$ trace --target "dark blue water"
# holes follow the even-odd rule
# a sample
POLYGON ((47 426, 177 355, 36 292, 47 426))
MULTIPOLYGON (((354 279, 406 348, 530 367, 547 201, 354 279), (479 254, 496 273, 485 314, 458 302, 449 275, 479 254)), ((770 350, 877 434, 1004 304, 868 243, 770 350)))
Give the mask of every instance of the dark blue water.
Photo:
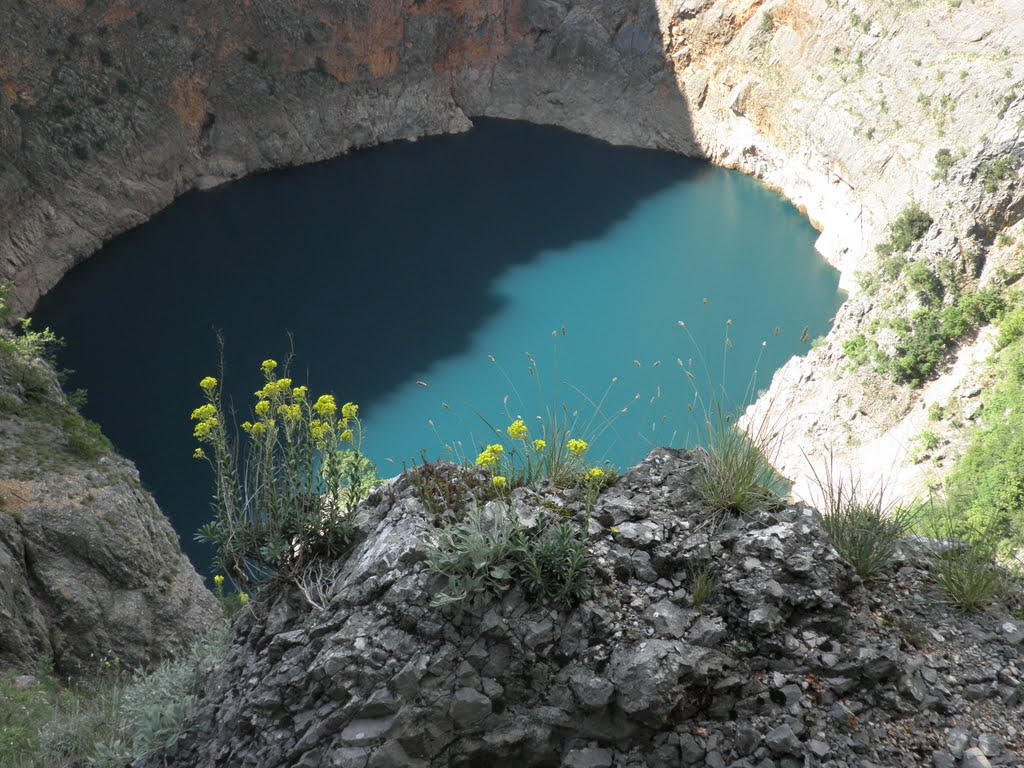
POLYGON ((766 339, 757 382, 763 388, 778 365, 809 346, 800 340, 825 333, 841 300, 837 275, 812 251, 816 233, 793 207, 746 176, 668 154, 616 147, 551 128, 483 120, 472 133, 376 148, 331 162, 251 178, 213 191, 189 194, 145 225, 119 238, 72 272, 39 305, 35 318, 68 340, 60 362, 76 372, 69 386, 88 388, 87 416, 99 422, 118 448, 134 460, 200 571, 207 569, 209 553, 193 542, 193 531, 210 517, 208 466, 192 460, 191 409, 200 403, 199 378, 218 374, 217 330, 226 340, 226 390, 247 415, 265 357, 284 358, 294 340, 293 378, 362 405, 366 450, 388 477, 414 456, 474 455, 480 444, 493 440, 480 416, 504 427, 510 414, 533 422, 555 398, 580 411, 581 427, 614 379, 596 426, 627 408, 593 444, 592 458, 627 466, 656 445, 693 443, 700 433, 686 407, 694 395, 677 362, 705 356, 710 370, 697 369, 741 400, 766 339), (681 319, 698 338, 695 347, 677 325, 681 319), (538 360, 538 376, 529 375, 526 351, 538 360), (732 347, 722 367, 726 320, 732 347))

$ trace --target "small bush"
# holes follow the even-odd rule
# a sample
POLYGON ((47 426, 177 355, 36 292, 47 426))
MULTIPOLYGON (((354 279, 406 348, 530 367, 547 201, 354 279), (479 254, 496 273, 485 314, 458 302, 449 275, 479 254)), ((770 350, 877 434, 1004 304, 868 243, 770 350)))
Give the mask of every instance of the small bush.
POLYGON ((999 184, 1013 176, 1021 165, 1021 160, 1013 156, 1007 156, 991 162, 984 162, 976 168, 975 175, 982 183, 983 189, 988 193, 994 193, 998 188, 999 184))
POLYGON ((933 557, 931 577, 947 601, 966 612, 976 612, 984 609, 1008 593, 1013 581, 1012 574, 998 564, 1003 532, 994 520, 977 520, 973 522, 963 515, 969 499, 957 489, 944 498, 932 499, 923 507, 920 526, 922 533, 943 543, 943 550, 933 557))
POLYGON ((920 443, 923 449, 927 451, 934 451, 939 445, 939 438, 935 433, 929 430, 924 430, 919 437, 920 443))
POLYGON ((945 180, 948 176, 949 171, 951 170, 955 162, 952 152, 947 148, 941 148, 936 152, 935 159, 936 170, 932 177, 938 180, 945 180))
POLYGON ((92 461, 102 456, 113 452, 113 446, 97 424, 84 418, 77 413, 71 413, 62 420, 62 427, 68 442, 68 447, 73 455, 87 461, 92 461))
POLYGON ((901 213, 893 223, 890 228, 888 240, 878 246, 877 250, 881 254, 887 256, 906 252, 912 244, 921 238, 928 230, 933 222, 932 217, 915 202, 911 202, 901 213))
MULTIPOLYGON (((757 371, 767 342, 763 342, 740 405, 730 401, 724 382, 718 386, 711 380, 710 369, 702 353, 697 352, 707 380, 704 396, 696 386, 696 377, 692 370, 686 370, 685 374, 694 391, 694 401, 689 407, 700 421, 704 438, 704 449, 698 453, 694 477, 694 488, 706 506, 714 512, 734 512, 743 514, 757 509, 776 507, 789 491, 790 483, 776 471, 774 464, 785 436, 787 409, 773 402, 759 403, 757 408, 752 408, 757 398, 757 371), (736 422, 736 414, 746 413, 746 428, 741 428, 736 422)), ((732 347, 730 335, 732 320, 726 322, 723 365, 732 347)), ((679 322, 694 347, 700 349, 686 324, 679 322)))
POLYGON ((934 305, 942 300, 944 293, 944 287, 938 276, 923 262, 914 262, 908 266, 904 273, 908 288, 917 295, 923 305, 934 305))
POLYGON ((1008 587, 1008 574, 996 564, 993 551, 969 545, 962 551, 949 552, 936 558, 933 564, 932 578, 949 602, 965 612, 977 612, 996 602, 1008 587))
POLYGON ((890 497, 884 481, 867 488, 852 474, 845 477, 836 473, 831 455, 821 475, 811 467, 819 501, 823 527, 835 549, 854 569, 860 577, 866 581, 882 578, 894 563, 898 551, 897 543, 911 531, 915 516, 913 512, 898 505, 890 497))
POLYGON ((471 506, 462 522, 433 532, 425 539, 428 569, 447 578, 447 586, 433 598, 432 605, 438 607, 457 603, 488 590, 500 593, 508 589, 513 583, 513 572, 522 543, 523 531, 517 520, 500 504, 491 504, 486 512, 476 505, 471 506))
POLYGON ((1024 306, 1018 306, 1003 317, 1000 323, 997 341, 997 349, 1003 349, 1024 336, 1024 306))
POLYGON ((860 366, 876 359, 880 353, 877 343, 873 340, 868 338, 863 334, 859 334, 842 342, 842 348, 844 355, 850 362, 854 366, 860 366))
POLYGON ((482 508, 472 504, 463 521, 433 532, 425 539, 428 568, 446 578, 448 583, 431 601, 437 607, 457 604, 488 591, 500 594, 515 585, 521 586, 526 593, 537 598, 550 599, 565 607, 573 605, 585 595, 590 564, 586 544, 586 530, 567 521, 555 522, 549 517, 542 517, 534 530, 524 529, 505 502, 494 502, 482 508))

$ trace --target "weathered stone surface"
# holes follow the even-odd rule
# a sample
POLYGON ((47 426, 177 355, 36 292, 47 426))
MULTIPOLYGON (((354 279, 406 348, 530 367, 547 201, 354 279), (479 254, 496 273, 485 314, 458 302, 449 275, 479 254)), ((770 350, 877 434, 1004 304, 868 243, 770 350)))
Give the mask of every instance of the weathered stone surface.
MULTIPOLYGON (((570 610, 536 601, 514 588, 499 595, 486 593, 451 612, 429 606, 440 581, 424 568, 424 538, 436 523, 405 476, 371 498, 357 516, 365 537, 343 561, 335 599, 327 610, 314 610, 295 592, 282 588, 237 620, 228 657, 207 681, 198 727, 168 755, 155 756, 137 767, 215 765, 218 761, 271 768, 295 765, 396 766, 529 766, 564 765, 768 767, 898 765, 907 752, 943 768, 964 758, 1014 765, 1001 735, 1018 729, 1019 713, 970 702, 963 693, 971 684, 1009 684, 1019 676, 1019 649, 996 616, 968 618, 923 598, 924 569, 903 568, 894 584, 861 585, 826 543, 817 517, 802 507, 786 507, 723 520, 701 509, 692 488, 693 457, 685 452, 657 450, 598 498, 592 521, 648 520, 661 531, 656 540, 635 542, 664 575, 652 582, 621 574, 612 555, 625 547, 602 522, 589 533, 592 593, 570 610), (685 579, 693 563, 713 563, 718 587, 699 611, 686 605, 685 579), (749 622, 758 577, 765 588, 760 601, 777 619, 765 627, 749 622), (942 640, 906 640, 920 621, 942 640), (677 638, 671 628, 692 621, 697 630, 677 638), (876 616, 889 609, 906 630, 876 616), (925 702, 919 700, 918 682, 927 681, 925 702)), ((578 526, 587 518, 572 492, 515 490, 512 505, 520 518, 554 503, 578 526)))
POLYGON ((97 674, 108 660, 130 668, 144 666, 182 650, 196 633, 211 626, 221 610, 180 549, 176 534, 141 484, 133 465, 113 454, 84 459, 73 450, 62 424, 73 416, 54 379, 45 367, 37 371, 48 386, 27 389, 19 372, 22 365, 0 353, 0 397, 9 407, 0 410, 0 662, 33 669, 41 658, 49 657, 60 675, 97 674))

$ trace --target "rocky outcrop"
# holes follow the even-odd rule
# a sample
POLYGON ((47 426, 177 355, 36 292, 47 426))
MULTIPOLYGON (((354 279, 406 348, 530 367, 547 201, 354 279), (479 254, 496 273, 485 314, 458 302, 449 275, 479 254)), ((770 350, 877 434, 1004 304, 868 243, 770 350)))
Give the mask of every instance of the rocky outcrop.
POLYGON ((58 675, 87 675, 101 672, 106 662, 139 668, 183 650, 196 633, 212 625, 221 610, 181 550, 177 536, 148 493, 142 488, 135 467, 120 457, 70 408, 45 365, 14 360, 0 347, 0 664, 34 668, 41 658, 50 658, 58 675))
MULTIPOLYGON (((514 585, 502 594, 487 593, 453 610, 430 606, 445 580, 425 567, 425 539, 448 511, 425 507, 409 474, 373 495, 358 517, 364 536, 312 603, 295 591, 270 591, 262 604, 236 621, 229 655, 206 683, 205 705, 194 732, 170 754, 154 757, 152 765, 367 766, 687 766, 931 765, 983 742, 998 764, 1017 764, 1021 693, 1019 655, 1024 629, 1018 622, 956 618, 922 595, 922 567, 909 549, 893 585, 865 588, 827 542, 815 512, 803 506, 756 512, 745 517, 715 515, 702 508, 692 488, 692 456, 659 449, 599 497, 590 520, 591 591, 589 596, 570 610, 529 599, 514 585), (697 574, 710 575, 713 587, 704 601, 697 574)), ((582 526, 588 519, 574 494, 518 489, 509 507, 525 526, 556 508, 582 526)))

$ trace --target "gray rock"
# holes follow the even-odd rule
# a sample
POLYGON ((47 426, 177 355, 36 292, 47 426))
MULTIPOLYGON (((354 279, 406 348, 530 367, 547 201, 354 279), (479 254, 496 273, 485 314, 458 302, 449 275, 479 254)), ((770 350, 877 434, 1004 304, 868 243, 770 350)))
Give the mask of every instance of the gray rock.
POLYGON ((584 748, 571 750, 564 757, 562 763, 563 768, 610 768, 613 764, 613 756, 610 750, 602 748, 584 748))
POLYGON ((765 736, 765 743, 774 755, 797 755, 802 753, 803 745, 788 723, 772 729, 765 736))
POLYGON ((570 686, 581 707, 588 711, 595 711, 604 708, 611 700, 615 687, 609 680, 598 676, 587 670, 578 670, 570 676, 570 686))
POLYGON ((950 730, 946 736, 946 746, 949 751, 954 757, 959 758, 970 743, 970 736, 969 732, 962 728, 957 727, 950 730))
POLYGON ((460 688, 455 692, 450 705, 449 713, 453 721, 461 727, 467 727, 477 723, 491 714, 492 708, 492 701, 482 693, 470 688, 460 688))
POLYGON ((652 605, 645 613, 645 617, 652 625, 656 635, 676 639, 680 639, 686 635, 686 631, 693 619, 693 614, 681 608, 669 600, 663 600, 652 605))
POLYGON ((1001 737, 997 735, 989 733, 983 733, 978 736, 978 747, 986 757, 997 757, 1003 752, 1005 745, 1005 740, 1001 737))
POLYGON ((737 729, 734 741, 734 747, 740 756, 747 756, 753 754, 761 744, 762 738, 761 733, 754 727, 747 725, 740 725, 737 729))
POLYGON ((964 752, 961 762, 961 768, 991 768, 991 763, 980 749, 976 747, 972 747, 964 752))
POLYGON ((394 718, 376 718, 372 719, 360 719, 354 720, 345 727, 341 734, 342 743, 351 747, 367 747, 372 746, 381 741, 394 723, 394 718))

